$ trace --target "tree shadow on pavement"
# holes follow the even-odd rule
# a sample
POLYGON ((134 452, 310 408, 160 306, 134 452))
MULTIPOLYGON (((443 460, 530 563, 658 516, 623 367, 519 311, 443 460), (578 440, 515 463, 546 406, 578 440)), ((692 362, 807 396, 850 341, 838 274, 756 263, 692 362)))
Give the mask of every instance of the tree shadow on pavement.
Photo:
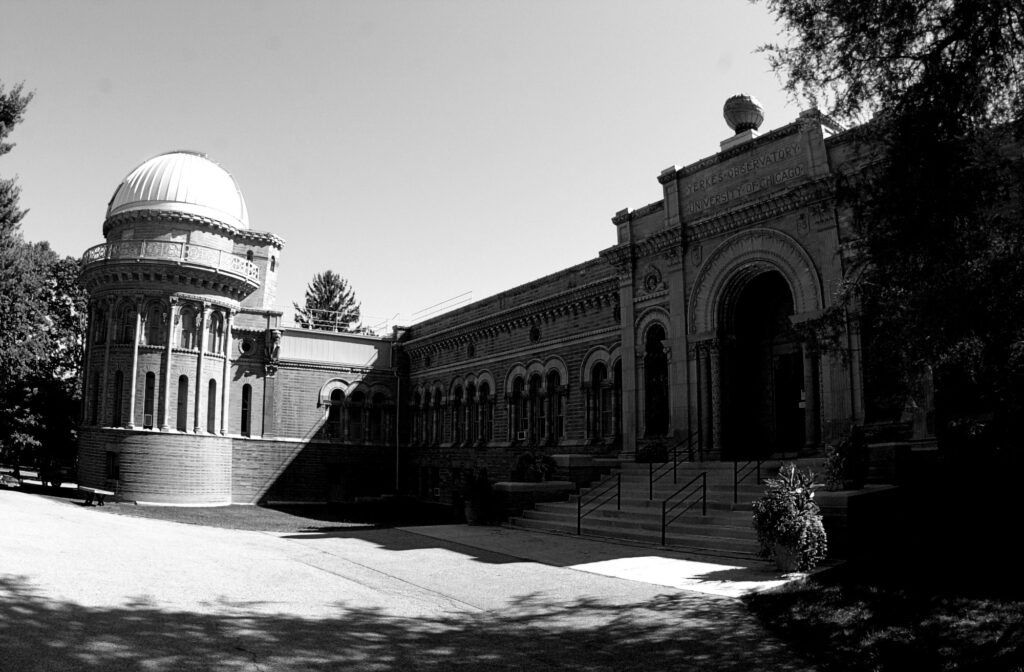
POLYGON ((766 635, 737 602, 679 593, 632 604, 613 604, 591 599, 564 602, 536 596, 521 597, 502 610, 449 612, 438 615, 401 616, 338 602, 334 616, 314 619, 273 612, 270 604, 215 602, 206 613, 162 609, 144 600, 113 608, 93 608, 40 596, 26 577, 0 576, 0 670, 360 670, 388 671, 397 670, 734 670, 768 669, 786 671, 811 669, 778 641, 766 635))

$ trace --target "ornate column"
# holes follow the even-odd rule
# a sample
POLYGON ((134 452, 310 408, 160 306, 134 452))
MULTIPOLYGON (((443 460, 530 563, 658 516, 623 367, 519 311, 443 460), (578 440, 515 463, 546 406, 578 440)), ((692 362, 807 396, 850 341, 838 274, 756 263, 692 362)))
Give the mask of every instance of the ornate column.
POLYGON ((160 428, 160 432, 166 432, 170 430, 169 423, 169 410, 171 381, 174 328, 180 318, 180 307, 176 297, 169 297, 169 313, 167 317, 167 328, 165 334, 165 370, 162 382, 161 393, 162 418, 160 428))
POLYGON ((721 409, 721 376, 720 343, 717 338, 709 342, 709 356, 711 389, 710 390, 711 416, 712 449, 721 460, 722 452, 721 409))
POLYGON ((206 341, 206 330, 208 322, 207 315, 209 304, 203 301, 200 309, 197 314, 197 344, 198 348, 197 365, 197 370, 195 382, 194 409, 194 422, 193 433, 199 433, 201 428, 200 419, 201 402, 204 395, 203 375, 204 369, 204 353, 206 341))
POLYGON ((134 429, 135 404, 137 389, 138 360, 141 324, 142 303, 143 297, 135 296, 135 323, 133 337, 131 376, 128 420, 125 426, 128 429, 134 429))
POLYGON ((585 382, 580 386, 585 396, 585 439, 590 440, 595 439, 593 428, 594 406, 593 394, 591 392, 592 386, 592 382, 585 382))
POLYGON ((96 319, 96 309, 94 301, 90 300, 88 304, 88 319, 85 337, 85 359, 82 377, 82 385, 81 420, 82 424, 87 424, 90 419, 90 412, 96 415, 97 409, 89 409, 90 392, 93 386, 91 366, 93 346, 96 340, 95 333, 97 328, 96 319))
POLYGON ((114 326, 114 313, 115 301, 113 296, 106 299, 107 307, 107 323, 104 341, 104 356, 102 393, 100 396, 100 401, 101 407, 99 416, 101 425, 105 423, 107 408, 106 400, 109 392, 110 348, 114 326))
POLYGON ((819 416, 818 412, 819 404, 818 366, 817 357, 811 343, 805 342, 802 344, 803 364, 804 412, 805 428, 805 447, 811 452, 818 447, 820 441, 819 428, 819 416))
POLYGON ((230 356, 232 351, 232 334, 233 318, 236 311, 228 310, 225 327, 223 355, 224 354, 223 370, 221 388, 221 416, 220 435, 227 435, 229 424, 229 405, 231 378, 230 356))

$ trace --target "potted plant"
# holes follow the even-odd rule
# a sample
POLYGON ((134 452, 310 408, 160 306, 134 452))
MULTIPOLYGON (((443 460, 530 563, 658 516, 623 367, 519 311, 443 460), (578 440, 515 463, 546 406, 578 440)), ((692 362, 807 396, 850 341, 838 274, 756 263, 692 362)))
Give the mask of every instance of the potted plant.
POLYGON ((753 522, 760 546, 759 557, 773 560, 782 571, 808 571, 824 559, 827 551, 827 541, 820 509, 814 501, 814 491, 822 486, 814 482, 814 472, 798 470, 793 463, 780 467, 778 478, 765 480, 765 495, 753 502, 753 522))
POLYGON ((482 469, 466 482, 463 491, 463 503, 465 519, 468 525, 483 525, 488 521, 492 497, 492 487, 487 477, 486 470, 482 469))

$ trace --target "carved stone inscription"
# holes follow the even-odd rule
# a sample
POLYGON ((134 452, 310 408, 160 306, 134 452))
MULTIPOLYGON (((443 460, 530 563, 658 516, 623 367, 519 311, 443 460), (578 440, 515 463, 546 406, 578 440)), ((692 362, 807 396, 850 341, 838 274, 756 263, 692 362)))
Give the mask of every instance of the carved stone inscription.
POLYGON ((680 189, 684 199, 683 212, 691 216, 698 215, 751 196, 763 190, 780 185, 807 174, 804 145, 800 139, 789 138, 785 142, 758 149, 715 165, 681 180, 680 189))

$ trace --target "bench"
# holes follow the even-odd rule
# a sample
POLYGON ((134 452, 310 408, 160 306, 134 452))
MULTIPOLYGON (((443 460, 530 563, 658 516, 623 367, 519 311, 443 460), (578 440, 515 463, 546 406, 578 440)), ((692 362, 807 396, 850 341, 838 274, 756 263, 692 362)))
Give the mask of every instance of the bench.
POLYGON ((84 506, 92 506, 94 505, 103 506, 105 498, 107 495, 113 496, 116 492, 97 488, 79 486, 79 490, 80 490, 87 494, 84 502, 84 506))

